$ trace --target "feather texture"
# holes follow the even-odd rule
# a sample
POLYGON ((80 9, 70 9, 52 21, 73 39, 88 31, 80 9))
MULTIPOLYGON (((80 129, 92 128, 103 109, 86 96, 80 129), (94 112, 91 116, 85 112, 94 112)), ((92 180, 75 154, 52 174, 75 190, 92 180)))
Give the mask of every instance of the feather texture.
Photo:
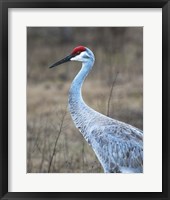
MULTIPOLYGON (((143 173, 143 132, 137 128, 123 122, 118 121, 108 117, 94 110, 84 103, 82 96, 81 90, 83 83, 86 77, 92 68, 94 63, 94 56, 92 52, 86 47, 86 51, 81 54, 77 59, 83 63, 81 69, 73 81, 69 93, 69 108, 71 115, 76 127, 77 127, 94 151, 104 170, 104 172, 109 173, 143 173)), ((76 60, 76 58, 73 59, 76 60)))

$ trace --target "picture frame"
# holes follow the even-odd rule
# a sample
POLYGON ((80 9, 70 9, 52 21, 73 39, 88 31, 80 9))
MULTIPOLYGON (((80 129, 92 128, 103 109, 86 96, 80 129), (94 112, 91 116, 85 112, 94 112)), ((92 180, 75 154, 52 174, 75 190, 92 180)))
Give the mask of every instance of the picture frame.
POLYGON ((170 71, 168 68, 170 64, 170 1, 168 0, 147 0, 149 1, 141 0, 135 0, 131 1, 127 0, 115 0, 107 1, 101 0, 95 1, 78 1, 72 0, 68 1, 52 0, 51 1, 45 0, 0 0, 0 7, 1 18, 0 23, 0 41, 1 45, 0 52, 0 91, 0 136, 0 199, 8 199, 62 199, 60 198, 67 199, 105 199, 109 198, 118 199, 125 199, 129 198, 142 199, 170 199, 169 185, 170 177, 170 161, 169 157, 170 153, 169 126, 169 114, 170 108, 169 104, 170 98, 170 80, 168 79, 170 76, 170 71), (8 8, 135 8, 162 8, 162 153, 163 151, 162 160, 162 192, 99 192, 101 193, 95 192, 8 192, 8 185, 10 184, 8 180, 8 154, 9 150, 8 141, 8 133, 9 129, 8 118, 9 118, 8 114, 9 110, 8 105, 8 93, 11 91, 8 91, 8 62, 9 64, 8 55, 8 8))

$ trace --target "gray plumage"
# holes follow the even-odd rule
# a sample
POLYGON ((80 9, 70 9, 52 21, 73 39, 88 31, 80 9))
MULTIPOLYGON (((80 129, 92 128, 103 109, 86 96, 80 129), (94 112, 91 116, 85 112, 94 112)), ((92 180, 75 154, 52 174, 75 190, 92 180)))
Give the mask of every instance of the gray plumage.
POLYGON ((94 151, 97 157, 103 168, 105 173, 143 173, 143 132, 137 128, 123 122, 113 119, 102 114, 94 110, 84 103, 81 92, 82 85, 86 77, 92 68, 95 60, 94 56, 91 50, 87 48, 77 55, 73 56, 70 60, 73 60, 82 62, 82 67, 81 69, 73 81, 69 93, 69 108, 71 115, 76 127, 77 127, 85 139, 94 151))

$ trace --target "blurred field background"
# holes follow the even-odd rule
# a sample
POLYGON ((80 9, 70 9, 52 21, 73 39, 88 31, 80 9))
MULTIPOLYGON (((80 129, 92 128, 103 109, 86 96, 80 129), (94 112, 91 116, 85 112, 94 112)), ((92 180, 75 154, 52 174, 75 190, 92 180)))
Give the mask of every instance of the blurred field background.
POLYGON ((27 30, 27 173, 104 173, 93 151, 88 145, 74 125, 67 108, 68 97, 68 93, 71 82, 80 69, 82 63, 76 62, 70 62, 49 70, 48 66, 54 62, 64 57, 70 53, 74 47, 81 45, 86 46, 93 51, 96 59, 93 69, 85 81, 83 88, 83 96, 86 103, 94 109, 106 115, 108 112, 108 99, 111 94, 109 106, 109 116, 143 129, 143 28, 139 27, 61 27, 28 27, 27 30), (113 84, 113 89, 112 94, 110 93, 113 84))

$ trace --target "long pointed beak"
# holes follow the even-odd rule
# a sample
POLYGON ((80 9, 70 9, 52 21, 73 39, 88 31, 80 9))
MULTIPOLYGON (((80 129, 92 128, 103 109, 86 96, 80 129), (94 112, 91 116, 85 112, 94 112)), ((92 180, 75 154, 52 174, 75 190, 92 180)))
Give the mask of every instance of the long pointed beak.
POLYGON ((50 66, 48 67, 51 68, 52 68, 64 63, 70 61, 71 58, 75 56, 71 55, 73 54, 69 55, 59 61, 58 61, 54 63, 50 66))

